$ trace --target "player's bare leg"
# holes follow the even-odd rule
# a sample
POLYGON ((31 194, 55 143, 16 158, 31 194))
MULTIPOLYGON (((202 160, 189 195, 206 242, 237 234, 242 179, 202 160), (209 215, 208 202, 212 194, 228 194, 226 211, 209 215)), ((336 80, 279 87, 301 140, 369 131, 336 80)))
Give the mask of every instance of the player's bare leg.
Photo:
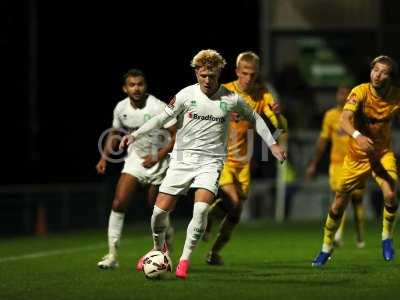
POLYGON ((108 240, 109 252, 99 263, 98 261, 98 266, 103 269, 110 269, 118 267, 118 263, 117 259, 118 255, 117 251, 119 244, 123 227, 125 214, 127 208, 134 197, 136 193, 138 183, 137 179, 133 176, 125 173, 121 173, 116 189, 112 205, 112 209, 110 214, 108 226, 108 240))
POLYGON ((364 209, 362 199, 363 195, 363 191, 361 190, 357 190, 352 193, 351 199, 354 215, 354 219, 356 230, 357 247, 360 248, 364 248, 365 246, 364 235, 364 209))
POLYGON ((233 231, 239 222, 243 206, 242 201, 239 196, 236 186, 232 184, 228 185, 221 186, 224 196, 224 198, 229 199, 230 205, 231 206, 228 213, 223 220, 221 224, 220 229, 216 241, 214 242, 210 251, 206 257, 206 263, 214 265, 222 265, 223 263, 222 257, 220 256, 220 252, 230 240, 233 231))
MULTIPOLYGON (((333 244, 335 248, 337 247, 341 247, 343 244, 343 233, 346 226, 347 221, 346 210, 343 213, 341 222, 340 223, 339 227, 336 231, 334 238, 334 244, 333 244)), ((333 192, 332 196, 334 200, 336 196, 336 194, 337 193, 333 192)))
POLYGON ((343 233, 346 226, 347 221, 346 210, 343 214, 342 219, 340 225, 335 234, 334 241, 334 247, 341 247, 343 244, 343 233))
POLYGON ((207 226, 202 238, 203 241, 208 241, 210 238, 211 233, 214 223, 225 218, 229 210, 227 207, 228 206, 225 202, 228 200, 221 198, 223 197, 220 197, 216 199, 212 205, 210 205, 209 211, 208 215, 207 226))

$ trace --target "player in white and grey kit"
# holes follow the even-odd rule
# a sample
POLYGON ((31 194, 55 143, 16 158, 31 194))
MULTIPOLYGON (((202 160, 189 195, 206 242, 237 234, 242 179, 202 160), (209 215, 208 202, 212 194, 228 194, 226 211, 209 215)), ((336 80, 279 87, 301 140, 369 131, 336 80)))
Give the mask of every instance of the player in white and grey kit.
MULTIPOLYGON (((118 266, 117 255, 117 249, 120 239, 126 210, 132 199, 134 199, 139 185, 148 185, 148 203, 154 204, 158 191, 159 186, 164 178, 168 165, 169 159, 168 154, 171 150, 175 141, 176 125, 176 119, 171 119, 160 129, 155 130, 138 138, 128 149, 123 169, 117 185, 108 225, 108 239, 109 253, 97 265, 103 269, 114 268, 118 266)), ((123 88, 128 97, 118 103, 114 110, 113 127, 107 138, 105 147, 101 152, 102 156, 96 167, 97 172, 104 175, 108 160, 114 148, 118 146, 118 132, 132 133, 150 119, 164 111, 166 104, 146 92, 147 88, 145 77, 141 70, 133 69, 125 73, 123 88)))
MULTIPOLYGON (((186 239, 182 255, 176 270, 176 277, 184 279, 188 276, 189 258, 206 227, 208 207, 213 200, 218 190, 218 180, 227 152, 227 138, 230 114, 234 111, 253 123, 256 130, 267 144, 275 157, 281 161, 285 160, 286 156, 284 151, 276 142, 261 117, 248 106, 239 95, 228 90, 219 83, 220 73, 226 62, 219 53, 214 50, 202 50, 192 59, 192 67, 194 67, 198 83, 185 88, 179 92, 162 113, 145 124, 131 135, 125 136, 121 142, 120 147, 128 145, 144 134, 160 127, 173 118, 177 116, 177 134, 169 168, 159 190, 151 221, 154 244, 154 249, 161 250, 164 244, 169 211, 174 207, 178 195, 186 194, 189 188, 196 188, 194 203, 193 216, 188 226, 186 239)), ((137 264, 142 264, 142 258, 137 264)))

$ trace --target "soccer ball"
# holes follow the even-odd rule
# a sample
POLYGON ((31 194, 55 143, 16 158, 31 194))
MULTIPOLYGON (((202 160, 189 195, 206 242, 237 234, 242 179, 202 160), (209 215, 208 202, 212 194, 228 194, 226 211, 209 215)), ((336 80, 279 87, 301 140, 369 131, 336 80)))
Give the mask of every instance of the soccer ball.
POLYGON ((172 263, 170 258, 167 253, 164 253, 160 251, 152 251, 147 254, 146 255, 143 261, 144 265, 143 267, 143 271, 146 277, 146 278, 155 279, 159 279, 168 272, 172 272, 172 263))

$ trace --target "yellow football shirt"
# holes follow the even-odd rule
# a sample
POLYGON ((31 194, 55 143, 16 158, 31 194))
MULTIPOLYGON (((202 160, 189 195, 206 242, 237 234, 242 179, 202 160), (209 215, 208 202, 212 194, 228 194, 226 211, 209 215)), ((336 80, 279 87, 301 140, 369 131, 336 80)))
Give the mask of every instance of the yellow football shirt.
POLYGON ((348 147, 349 137, 342 129, 340 125, 340 117, 343 110, 337 107, 328 110, 324 115, 320 137, 331 141, 330 164, 342 164, 345 156, 347 153, 348 147))
MULTIPOLYGON (((396 87, 391 86, 385 98, 380 98, 373 93, 369 83, 365 83, 353 88, 343 109, 355 112, 354 123, 354 127, 364 135, 372 139, 375 152, 374 154, 379 157, 389 150, 391 149, 391 126, 390 121, 394 114, 399 109, 400 101, 400 89, 396 87)), ((367 158, 367 154, 361 150, 354 139, 350 139, 349 148, 349 156, 354 159, 363 159, 367 158)))
MULTIPOLYGON (((228 145, 228 153, 226 163, 234 167, 243 165, 249 163, 252 148, 247 149, 253 145, 248 144, 249 135, 248 130, 253 127, 251 123, 246 120, 243 120, 234 112, 231 117, 228 145)), ((255 111, 259 114, 264 114, 276 128, 280 128, 287 129, 287 121, 281 114, 278 118, 273 112, 269 106, 274 100, 271 94, 266 88, 260 88, 252 95, 245 93, 238 88, 236 81, 224 84, 226 88, 241 95, 245 102, 255 111)))

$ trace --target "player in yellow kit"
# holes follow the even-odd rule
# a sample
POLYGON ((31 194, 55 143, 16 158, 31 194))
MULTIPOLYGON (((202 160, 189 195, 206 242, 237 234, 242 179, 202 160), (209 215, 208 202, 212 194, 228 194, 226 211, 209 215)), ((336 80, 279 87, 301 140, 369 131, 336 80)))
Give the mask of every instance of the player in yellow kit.
MULTIPOLYGON (((213 265, 221 265, 223 262, 219 253, 230 239, 233 230, 239 222, 243 204, 248 194, 250 182, 250 157, 252 153, 248 149, 249 140, 248 131, 252 129, 251 123, 245 120, 241 120, 238 115, 234 113, 231 117, 228 145, 228 155, 221 173, 219 184, 220 188, 220 193, 222 197, 220 202, 216 202, 212 210, 223 209, 224 215, 218 236, 206 258, 206 262, 213 265)), ((279 104, 275 102, 271 94, 258 80, 260 64, 260 58, 254 53, 249 51, 238 54, 236 65, 236 70, 237 80, 223 85, 228 89, 241 95, 249 106, 260 115, 264 115, 275 128, 282 128, 286 129, 287 125, 286 119, 280 113, 279 104)), ((207 229, 206 239, 211 228, 212 221, 209 217, 209 225, 207 229)), ((214 213, 211 210, 211 219, 214 213)))
MULTIPOLYGON (((330 187, 333 192, 336 192, 338 188, 338 184, 342 170, 343 161, 348 149, 349 136, 343 130, 340 125, 340 116, 343 110, 344 104, 351 90, 350 86, 342 83, 337 89, 336 96, 337 106, 328 110, 324 115, 321 133, 316 145, 316 150, 314 158, 311 161, 306 171, 306 180, 310 180, 315 174, 317 165, 325 151, 330 141, 331 145, 329 173, 329 179, 330 187)), ((363 190, 357 190, 351 193, 351 200, 354 210, 354 217, 356 226, 357 242, 357 247, 362 249, 365 245, 363 235, 364 210, 362 204, 363 190)), ((335 235, 335 245, 340 246, 342 243, 342 237, 345 220, 345 214, 343 214, 342 222, 335 235)))
POLYGON ((393 85, 392 81, 397 74, 397 63, 391 58, 387 56, 379 56, 371 62, 370 82, 359 85, 352 90, 343 109, 341 117, 341 127, 351 138, 349 144, 349 151, 344 160, 342 174, 339 181, 337 191, 325 224, 322 250, 312 262, 312 266, 321 266, 325 264, 332 254, 334 235, 340 224, 342 216, 351 194, 355 189, 364 187, 367 177, 371 174, 382 190, 384 200, 382 238, 382 252, 385 262, 394 259, 393 236, 394 225, 398 203, 396 198, 397 174, 396 160, 391 145, 391 126, 390 122, 395 113, 397 113, 400 106, 400 89, 393 85))

